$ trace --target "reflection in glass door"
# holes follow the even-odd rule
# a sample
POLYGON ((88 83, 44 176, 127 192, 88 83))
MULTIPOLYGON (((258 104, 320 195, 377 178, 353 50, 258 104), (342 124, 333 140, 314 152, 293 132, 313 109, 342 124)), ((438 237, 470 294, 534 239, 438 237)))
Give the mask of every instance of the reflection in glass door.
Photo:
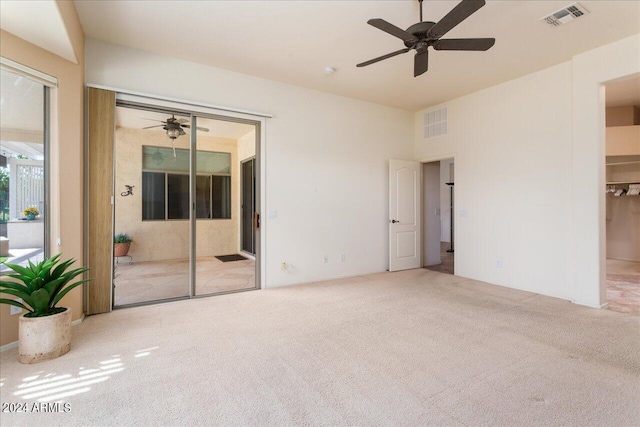
POLYGON ((241 235, 242 243, 241 247, 242 251, 255 256, 255 233, 254 224, 256 211, 255 206, 256 199, 255 194, 255 158, 251 158, 241 162, 241 198, 242 196, 241 207, 242 214, 241 235))
POLYGON ((190 116, 118 106, 116 112, 114 229, 114 307, 190 296, 190 163, 191 159, 190 116))
POLYGON ((256 288, 255 273, 255 259, 242 253, 241 230, 242 219, 241 180, 241 165, 243 161, 255 156, 256 138, 256 126, 209 118, 197 117, 196 152, 197 176, 195 182, 195 195, 197 216, 195 228, 196 245, 195 295, 200 295, 251 289, 256 288))

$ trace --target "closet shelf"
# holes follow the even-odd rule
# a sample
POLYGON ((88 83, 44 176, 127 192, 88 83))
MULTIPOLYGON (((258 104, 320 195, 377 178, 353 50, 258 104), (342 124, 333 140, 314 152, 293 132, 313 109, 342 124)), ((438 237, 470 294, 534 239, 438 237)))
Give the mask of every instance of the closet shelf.
POLYGON ((606 182, 606 185, 618 185, 635 184, 640 184, 640 181, 613 181, 611 182, 606 182))
POLYGON ((632 161, 614 162, 606 163, 606 166, 612 166, 623 165, 632 164, 636 164, 640 163, 640 160, 636 160, 632 161))

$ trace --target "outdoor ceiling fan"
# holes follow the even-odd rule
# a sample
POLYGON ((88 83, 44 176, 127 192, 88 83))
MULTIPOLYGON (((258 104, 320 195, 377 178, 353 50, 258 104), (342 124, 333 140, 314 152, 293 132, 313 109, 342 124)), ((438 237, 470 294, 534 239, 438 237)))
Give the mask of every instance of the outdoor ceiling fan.
MULTIPOLYGON (((166 131, 167 135, 170 139, 174 140, 180 136, 186 134, 182 128, 190 128, 191 126, 187 124, 189 120, 185 118, 176 119, 174 114, 173 116, 169 118, 165 121, 163 121, 152 119, 144 119, 146 120, 150 120, 162 123, 161 125, 157 125, 141 128, 144 129, 149 129, 158 127, 162 127, 166 131)), ((208 128, 201 127, 197 127, 197 130, 205 132, 209 132, 208 128)))
MULTIPOLYGON (((182 128, 190 128, 191 126, 187 124, 189 120, 185 118, 176 119, 174 114, 173 116, 169 118, 168 117, 166 121, 162 121, 153 119, 144 119, 146 120, 150 120, 162 123, 161 125, 148 126, 141 129, 148 129, 160 127, 166 131, 167 136, 171 139, 173 151, 174 159, 176 159, 176 155, 175 150, 174 141, 179 137, 187 133, 182 128)), ((209 132, 209 128, 200 127, 196 127, 197 131, 209 132)))
POLYGON ((414 61, 414 78, 428 71, 428 50, 430 46, 437 50, 478 51, 485 51, 491 48, 495 42, 494 38, 443 39, 441 39, 445 34, 485 5, 485 0, 463 0, 437 23, 422 20, 422 0, 418 0, 420 7, 420 22, 411 26, 405 31, 382 19, 370 19, 367 23, 400 39, 404 42, 405 48, 376 58, 356 65, 362 67, 411 51, 416 50, 414 61))

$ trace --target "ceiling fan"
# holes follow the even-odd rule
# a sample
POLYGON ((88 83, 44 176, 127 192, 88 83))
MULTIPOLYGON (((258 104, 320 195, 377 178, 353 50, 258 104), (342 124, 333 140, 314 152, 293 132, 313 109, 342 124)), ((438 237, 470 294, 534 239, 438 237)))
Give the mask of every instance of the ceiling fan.
MULTIPOLYGON (((187 133, 182 128, 190 128, 191 126, 187 124, 189 120, 185 118, 176 119, 174 114, 173 116, 169 118, 168 117, 166 121, 162 121, 153 119, 144 119, 146 120, 150 120, 162 123, 161 125, 148 126, 141 129, 149 129, 153 128, 162 127, 166 132, 167 136, 172 140, 173 155, 175 160, 177 158, 175 150, 174 141, 179 137, 187 133)), ((197 131, 209 132, 209 128, 200 127, 196 127, 197 131)))
POLYGON ((440 38, 460 23, 485 5, 485 0, 463 0, 437 23, 422 20, 422 0, 418 0, 420 7, 420 22, 411 26, 405 31, 382 19, 370 19, 367 23, 402 40, 406 48, 384 55, 356 65, 362 67, 408 52, 412 49, 416 50, 414 61, 414 78, 428 71, 428 49, 431 45, 435 50, 477 51, 486 51, 495 44, 495 38, 445 39, 440 38))
MULTIPOLYGON (((153 119, 144 119, 146 120, 150 120, 162 123, 161 125, 148 126, 141 129, 149 129, 158 127, 162 127, 166 131, 167 135, 170 139, 174 140, 180 136, 185 135, 183 128, 190 128, 191 126, 187 124, 189 120, 185 118, 176 119, 174 114, 173 116, 169 118, 168 117, 166 121, 162 121, 153 119)), ((208 128, 201 127, 197 127, 197 130, 205 132, 209 132, 208 128)))

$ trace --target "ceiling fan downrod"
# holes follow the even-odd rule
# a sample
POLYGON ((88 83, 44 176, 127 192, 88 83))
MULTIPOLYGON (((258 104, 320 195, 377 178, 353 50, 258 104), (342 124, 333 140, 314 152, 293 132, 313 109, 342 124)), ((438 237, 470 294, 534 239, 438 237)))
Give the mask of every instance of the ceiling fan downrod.
POLYGON ((423 0, 418 0, 420 8, 420 22, 423 22, 423 10, 422 3, 423 5, 423 0))

